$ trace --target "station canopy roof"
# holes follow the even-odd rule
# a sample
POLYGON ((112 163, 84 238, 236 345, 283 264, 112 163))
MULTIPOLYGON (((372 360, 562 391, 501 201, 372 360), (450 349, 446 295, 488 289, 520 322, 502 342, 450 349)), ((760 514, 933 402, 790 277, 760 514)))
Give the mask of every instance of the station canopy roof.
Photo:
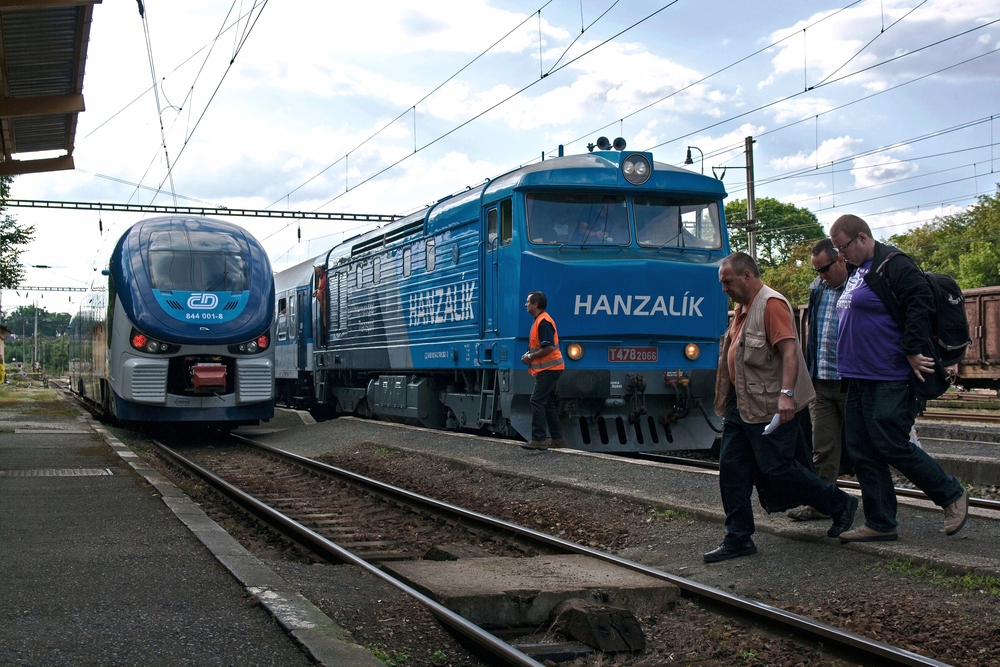
POLYGON ((74 168, 73 153, 78 114, 84 110, 83 83, 93 6, 102 0, 0 0, 0 139, 0 175, 12 175, 74 168))

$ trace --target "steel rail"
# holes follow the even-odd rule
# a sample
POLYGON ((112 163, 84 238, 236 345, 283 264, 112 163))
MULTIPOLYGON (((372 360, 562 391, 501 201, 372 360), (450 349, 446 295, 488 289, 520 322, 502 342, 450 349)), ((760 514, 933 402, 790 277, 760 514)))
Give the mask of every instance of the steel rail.
POLYGON ((931 411, 927 410, 920 416, 924 419, 929 420, 946 421, 968 423, 973 422, 992 423, 996 423, 1000 422, 1000 415, 996 414, 991 414, 953 411, 931 411))
MULTIPOLYGON (((637 458, 641 460, 646 460, 714 470, 718 470, 718 462, 655 454, 630 454, 622 456, 629 458, 637 458)), ((1000 501, 973 497, 969 497, 969 506, 996 511, 1000 511, 1000 501)), ((930 500, 922 490, 900 487, 893 487, 897 496, 923 500, 930 500)), ((852 480, 838 480, 836 483, 838 487, 860 490, 860 484, 852 480)))
POLYGON ((852 633, 800 615, 655 569, 620 557, 593 549, 544 533, 389 485, 380 481, 283 450, 258 443, 244 437, 233 435, 237 440, 312 469, 336 475, 395 498, 432 507, 435 511, 486 524, 496 529, 527 537, 566 552, 584 555, 672 583, 688 596, 702 599, 763 618, 771 622, 788 627, 819 640, 836 644, 842 649, 858 651, 892 665, 912 667, 949 667, 948 664, 893 646, 852 633))
POLYGON ((503 641, 404 583, 393 578, 384 572, 284 514, 265 504, 173 450, 155 439, 153 443, 173 460, 194 472, 224 494, 256 515, 294 537, 318 552, 341 562, 359 567, 417 600, 445 625, 464 637, 470 639, 504 664, 519 667, 543 667, 540 663, 503 641))

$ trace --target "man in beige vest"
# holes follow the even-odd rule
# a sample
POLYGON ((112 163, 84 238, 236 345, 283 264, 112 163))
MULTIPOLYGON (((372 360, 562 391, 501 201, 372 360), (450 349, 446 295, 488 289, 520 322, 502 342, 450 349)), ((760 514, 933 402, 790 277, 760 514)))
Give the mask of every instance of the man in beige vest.
POLYGON ((769 512, 783 511, 799 505, 809 505, 833 518, 827 535, 833 538, 850 529, 859 503, 858 499, 821 480, 814 472, 803 447, 804 461, 796 457, 800 435, 796 413, 808 407, 815 394, 797 336, 790 305, 782 295, 762 283, 756 261, 746 253, 733 253, 720 264, 719 278, 723 290, 737 304, 733 321, 722 341, 717 372, 715 408, 724 421, 719 467, 720 490, 726 515, 725 525, 727 533, 721 546, 703 555, 705 562, 712 563, 757 553, 751 537, 755 529, 751 497, 756 484, 761 505, 769 512))

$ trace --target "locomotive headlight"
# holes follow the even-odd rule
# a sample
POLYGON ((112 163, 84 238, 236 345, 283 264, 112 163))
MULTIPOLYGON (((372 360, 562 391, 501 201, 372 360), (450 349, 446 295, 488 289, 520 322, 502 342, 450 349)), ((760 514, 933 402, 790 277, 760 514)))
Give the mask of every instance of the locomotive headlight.
POLYGON ((576 361, 583 357, 584 350, 581 344, 575 342, 570 344, 567 348, 567 355, 571 360, 576 361))
POLYGON ((690 360, 695 360, 699 358, 701 353, 700 346, 694 343, 690 343, 685 346, 684 351, 685 357, 690 360))
POLYGON ((130 343, 133 348, 138 351, 153 354, 173 353, 180 349, 180 345, 174 345, 153 339, 133 328, 129 338, 130 343))
POLYGON ((233 345, 227 346, 231 354, 253 354, 265 351, 269 347, 270 343, 269 335, 266 332, 248 341, 233 345))
POLYGON ((622 164, 622 172, 628 182, 634 185, 640 185, 646 182, 650 176, 652 171, 651 165, 646 157, 641 154, 636 153, 626 157, 622 164))

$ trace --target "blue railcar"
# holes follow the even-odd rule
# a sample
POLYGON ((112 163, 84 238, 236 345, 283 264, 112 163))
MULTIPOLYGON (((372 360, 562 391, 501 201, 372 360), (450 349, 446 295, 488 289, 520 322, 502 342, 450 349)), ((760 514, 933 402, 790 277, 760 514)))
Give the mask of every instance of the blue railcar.
POLYGON ((135 224, 118 240, 106 271, 107 288, 88 295, 70 324, 70 378, 72 390, 118 420, 130 422, 215 422, 230 426, 254 423, 274 417, 274 279, 264 248, 245 230, 229 223, 200 217, 175 216, 149 219, 135 224))
POLYGON ((297 408, 314 409, 316 404, 313 383, 314 356, 316 335, 322 328, 321 312, 316 301, 316 291, 325 278, 325 254, 279 272, 275 276, 276 307, 275 366, 276 399, 282 404, 297 408))
POLYGON ((438 428, 470 428, 529 438, 532 378, 521 362, 532 320, 523 306, 528 292, 542 290, 557 325, 566 368, 557 389, 564 432, 571 447, 593 451, 655 451, 709 448, 720 425, 711 410, 719 340, 726 326, 728 302, 718 283, 719 262, 729 253, 722 202, 726 195, 721 181, 653 161, 650 153, 603 150, 545 161, 510 172, 335 247, 321 260, 328 284, 318 288, 322 330, 314 330, 313 380, 317 405, 332 412, 362 414, 438 428))

